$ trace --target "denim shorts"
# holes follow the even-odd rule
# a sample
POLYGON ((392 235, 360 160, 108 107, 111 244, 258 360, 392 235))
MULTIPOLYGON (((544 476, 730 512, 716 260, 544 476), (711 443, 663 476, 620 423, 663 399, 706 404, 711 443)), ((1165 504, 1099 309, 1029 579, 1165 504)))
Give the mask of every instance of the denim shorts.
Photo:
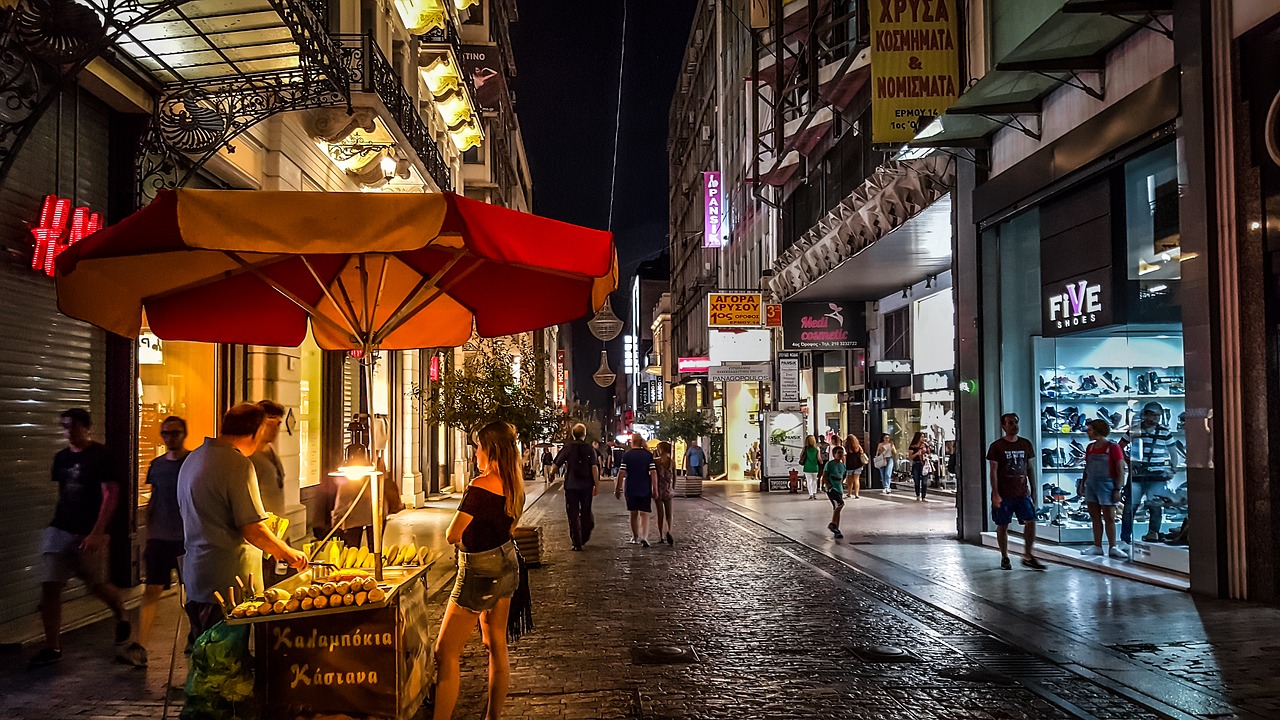
POLYGON ((517 551, 513 541, 509 541, 503 545, 488 551, 472 553, 458 552, 456 581, 450 599, 461 607, 474 612, 483 612, 493 609, 500 600, 512 597, 519 584, 519 569, 517 551))
POLYGON ((78 577, 91 586, 106 583, 107 573, 107 553, 105 549, 92 552, 86 552, 80 548, 85 536, 78 535, 50 526, 45 528, 42 540, 43 567, 41 578, 42 583, 65 583, 73 577, 78 577))
POLYGON ((1083 498, 1086 503, 1095 503, 1101 506, 1112 506, 1116 504, 1113 494, 1116 486, 1114 480, 1107 478, 1097 479, 1085 478, 1083 498))
POLYGON ((1000 507, 992 507, 991 516, 994 523, 999 526, 1006 526, 1011 523, 1015 515, 1021 523, 1035 522, 1035 508, 1029 495, 1019 498, 1003 498, 1000 507))

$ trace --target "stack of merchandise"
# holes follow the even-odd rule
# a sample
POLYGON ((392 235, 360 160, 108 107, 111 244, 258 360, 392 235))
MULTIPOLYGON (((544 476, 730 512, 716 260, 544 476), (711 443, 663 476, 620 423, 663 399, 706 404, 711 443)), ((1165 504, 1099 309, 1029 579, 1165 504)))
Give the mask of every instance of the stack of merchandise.
POLYGON ((696 497, 702 495, 702 476, 681 474, 676 476, 674 490, 677 497, 696 497))
POLYGON ((523 561, 529 567, 541 567, 542 545, 542 530, 540 526, 518 526, 513 532, 513 538, 523 561))

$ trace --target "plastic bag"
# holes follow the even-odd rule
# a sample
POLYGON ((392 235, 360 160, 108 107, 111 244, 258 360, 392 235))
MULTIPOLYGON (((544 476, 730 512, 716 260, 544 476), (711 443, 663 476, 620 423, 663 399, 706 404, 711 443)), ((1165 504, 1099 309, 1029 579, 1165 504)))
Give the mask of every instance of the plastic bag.
POLYGON ((254 679, 253 658, 249 651, 250 625, 230 625, 220 622, 198 637, 193 647, 185 690, 186 698, 180 717, 184 720, 254 720, 258 716, 254 694, 254 679))

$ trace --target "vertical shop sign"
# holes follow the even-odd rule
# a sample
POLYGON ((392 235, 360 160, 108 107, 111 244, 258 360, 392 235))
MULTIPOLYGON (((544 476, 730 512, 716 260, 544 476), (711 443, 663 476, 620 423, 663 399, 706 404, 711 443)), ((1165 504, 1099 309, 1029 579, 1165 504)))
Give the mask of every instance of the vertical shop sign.
POLYGON ((800 399, 800 354, 795 352, 780 352, 778 356, 778 403, 798 403, 800 399))
POLYGON ((870 15, 873 119, 872 142, 898 144, 910 141, 921 128, 921 121, 939 116, 955 102, 960 86, 956 0, 882 0, 872 5, 870 15))
POLYGON ((723 190, 721 182, 721 173, 717 171, 703 172, 704 184, 704 229, 703 248, 723 248, 723 190))
POLYGON ((31 267, 53 278, 55 273, 54 264, 56 257, 73 244, 101 229, 102 219, 100 213, 93 213, 86 207, 72 207, 72 200, 48 194, 44 199, 38 223, 31 231, 34 237, 34 249, 31 267))
POLYGON ((566 405, 566 381, 565 358, 565 351, 559 348, 556 352, 556 403, 563 407, 566 405))

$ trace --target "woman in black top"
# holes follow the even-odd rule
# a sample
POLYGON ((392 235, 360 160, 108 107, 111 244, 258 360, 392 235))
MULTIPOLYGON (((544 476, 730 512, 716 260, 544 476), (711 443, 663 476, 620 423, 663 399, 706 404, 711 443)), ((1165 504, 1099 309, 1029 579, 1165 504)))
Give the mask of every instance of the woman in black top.
POLYGON ((475 433, 476 461, 482 474, 472 480, 447 531, 447 541, 458 549, 458 571, 454 589, 448 602, 435 650, 437 673, 437 683, 433 719, 440 720, 451 718, 460 687, 460 657, 479 616, 484 643, 489 653, 489 682, 486 720, 499 718, 508 692, 509 672, 506 636, 511 599, 519 584, 519 567, 512 532, 523 510, 525 494, 514 428, 506 423, 493 421, 475 433))

